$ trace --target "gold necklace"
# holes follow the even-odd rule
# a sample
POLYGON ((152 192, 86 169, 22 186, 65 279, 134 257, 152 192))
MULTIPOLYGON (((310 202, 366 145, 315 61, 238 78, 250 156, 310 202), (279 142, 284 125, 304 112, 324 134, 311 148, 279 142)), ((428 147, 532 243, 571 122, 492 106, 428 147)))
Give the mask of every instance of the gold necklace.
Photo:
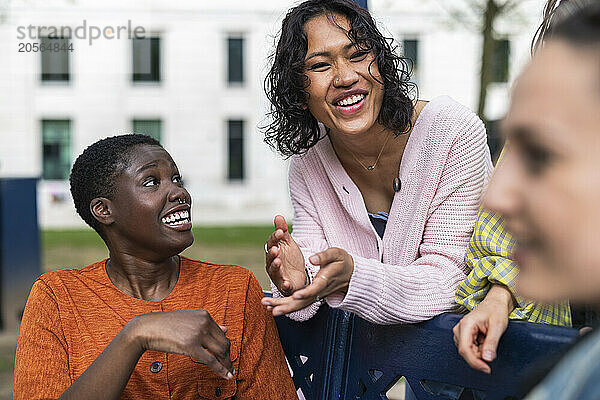
POLYGON ((371 171, 375 169, 379 160, 388 141, 390 137, 389 135, 388 135, 375 161, 372 165, 367 166, 360 161, 351 149, 346 146, 347 149, 351 154, 356 161, 364 168, 368 171, 371 171))

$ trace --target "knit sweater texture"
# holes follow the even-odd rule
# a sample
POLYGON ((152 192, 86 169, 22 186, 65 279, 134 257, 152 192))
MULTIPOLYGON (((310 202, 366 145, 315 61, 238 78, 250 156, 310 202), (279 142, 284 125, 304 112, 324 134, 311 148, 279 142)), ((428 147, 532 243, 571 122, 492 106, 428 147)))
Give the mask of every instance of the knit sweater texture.
MULTIPOLYGON (((483 123, 472 111, 447 96, 440 96, 429 102, 420 113, 410 134, 400 166, 398 175, 402 184, 401 190, 395 193, 383 239, 379 237, 370 222, 361 192, 348 175, 337 157, 330 141, 326 136, 306 153, 292 158, 289 173, 290 192, 294 213, 292 236, 301 248, 307 266, 313 278, 320 268, 307 262, 309 256, 332 246, 347 250, 354 260, 354 269, 347 293, 334 293, 325 298, 329 306, 352 312, 372 322, 380 324, 414 323, 429 319, 441 313, 457 309, 454 297, 457 286, 469 272, 464 260, 467 245, 472 234, 483 192, 492 170, 492 166, 483 123)), ((321 301, 287 315, 296 320, 306 320, 312 317, 321 305, 321 301)), ((272 284, 274 297, 282 297, 276 287, 272 284)))

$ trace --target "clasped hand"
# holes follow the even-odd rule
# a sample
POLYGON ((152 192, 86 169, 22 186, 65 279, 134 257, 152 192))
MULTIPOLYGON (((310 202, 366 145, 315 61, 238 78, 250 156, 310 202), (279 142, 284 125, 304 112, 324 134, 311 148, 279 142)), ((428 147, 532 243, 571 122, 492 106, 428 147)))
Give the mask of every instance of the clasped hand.
POLYGON ((276 316, 299 310, 333 293, 340 292, 346 293, 354 268, 354 260, 345 250, 338 248, 330 248, 322 252, 312 255, 309 259, 312 265, 320 265, 320 270, 309 285, 305 269, 304 258, 300 249, 289 233, 285 219, 281 216, 276 216, 274 221, 275 229, 267 241, 266 269, 271 279, 278 289, 285 297, 279 298, 263 297, 262 304, 276 316))
POLYGON ((180 354, 190 356, 195 361, 205 364, 223 378, 231 379, 235 373, 230 357, 230 341, 225 335, 227 328, 217 324, 206 310, 198 309, 151 313, 135 316, 127 325, 124 331, 130 335, 139 346, 141 351, 152 350, 169 353, 180 354))
POLYGON ((489 364, 496 358, 497 350, 500 339, 507 328, 509 315, 517 304, 508 288, 498 284, 493 284, 483 301, 473 310, 462 318, 453 329, 454 341, 460 354, 471 367, 488 374, 492 372, 489 364))

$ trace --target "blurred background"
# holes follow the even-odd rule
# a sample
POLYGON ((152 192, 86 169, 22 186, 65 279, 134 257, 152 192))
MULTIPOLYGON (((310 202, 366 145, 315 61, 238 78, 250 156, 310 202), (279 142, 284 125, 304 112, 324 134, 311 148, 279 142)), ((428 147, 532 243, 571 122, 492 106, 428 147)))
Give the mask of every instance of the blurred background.
MULTIPOLYGON (((152 0, 0 0, 0 331, 0 399, 11 398, 14 349, 20 316, 32 283, 40 273, 60 268, 85 266, 108 255, 100 238, 76 215, 69 192, 68 178, 71 164, 87 145, 101 138, 129 132, 144 133, 159 139, 178 164, 193 199, 194 245, 184 254, 203 260, 243 265, 253 271, 265 289, 269 287, 264 268, 263 244, 275 213, 292 218, 287 185, 287 162, 264 144, 260 128, 267 120, 268 104, 263 91, 263 81, 280 24, 287 10, 299 1, 277 0, 164 1, 152 0)), ((401 53, 412 60, 414 81, 419 87, 419 98, 427 100, 444 93, 475 110, 487 124, 491 152, 496 155, 501 145, 497 127, 507 108, 511 84, 529 58, 531 38, 541 19, 543 0, 367 0, 362 0, 387 36, 393 38, 401 53)))

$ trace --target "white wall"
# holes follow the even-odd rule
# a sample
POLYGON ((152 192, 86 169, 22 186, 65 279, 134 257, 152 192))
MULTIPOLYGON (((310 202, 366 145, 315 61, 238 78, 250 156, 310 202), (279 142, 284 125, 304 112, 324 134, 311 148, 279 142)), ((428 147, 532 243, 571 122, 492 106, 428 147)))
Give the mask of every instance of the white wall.
MULTIPOLYGON (((262 85, 267 65, 266 57, 272 48, 273 38, 288 7, 297 2, 277 0, 165 1, 20 0, 9 2, 4 22, 0 25, 0 177, 41 176, 41 118, 68 118, 72 120, 72 153, 73 159, 88 145, 100 138, 129 131, 132 118, 160 118, 163 122, 162 141, 180 167, 194 200, 194 221, 201 224, 242 223, 269 223, 276 212, 291 216, 287 185, 287 163, 266 146, 257 127, 263 120, 268 108, 262 85), (20 25, 80 25, 83 20, 98 26, 127 24, 127 20, 161 36, 161 81, 159 85, 134 85, 130 82, 131 44, 129 40, 98 39, 90 46, 83 40, 73 39, 74 52, 70 53, 71 81, 67 84, 44 85, 39 81, 40 53, 17 53, 18 42, 15 28, 20 25), (229 183, 226 177, 226 119, 246 119, 246 180, 242 183, 229 183), (226 82, 226 38, 228 34, 241 34, 245 37, 246 83, 243 87, 229 87, 226 82)), ((385 29, 396 38, 417 37, 420 41, 420 69, 418 79, 421 98, 429 99, 446 93, 474 109, 477 102, 480 38, 475 31, 451 22, 447 12, 448 4, 457 4, 463 0, 448 2, 441 0, 370 0, 371 12, 385 29)), ((543 2, 539 0, 524 0, 518 18, 500 22, 498 29, 511 37, 511 81, 529 57, 528 48, 543 2)), ((73 209, 66 182, 40 181, 38 195, 41 225, 45 227, 82 226, 73 209)), ((501 117, 506 110, 509 84, 498 85, 491 90, 486 116, 493 119, 501 117)))

